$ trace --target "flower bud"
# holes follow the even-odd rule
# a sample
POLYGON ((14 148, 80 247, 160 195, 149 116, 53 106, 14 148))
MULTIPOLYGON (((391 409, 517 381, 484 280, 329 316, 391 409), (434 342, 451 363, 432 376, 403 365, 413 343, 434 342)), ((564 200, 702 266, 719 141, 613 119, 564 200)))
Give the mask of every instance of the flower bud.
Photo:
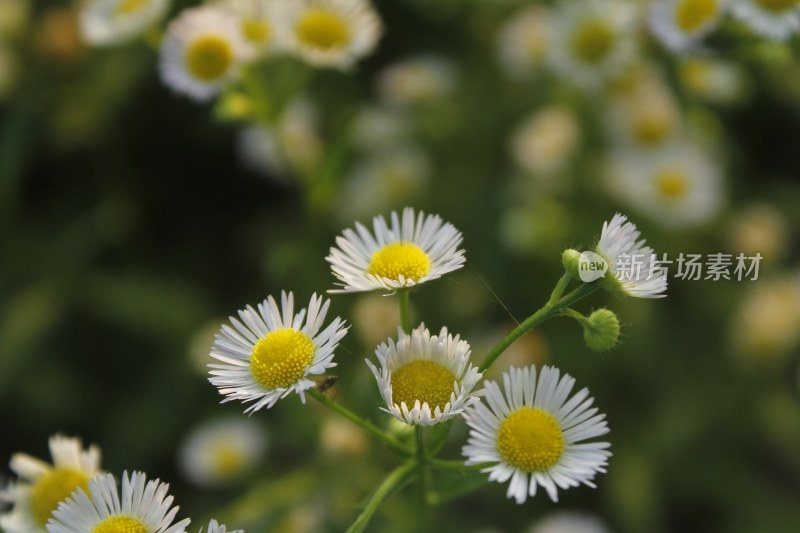
POLYGON ((617 316, 609 309, 602 308, 592 312, 590 316, 582 321, 584 332, 584 340, 587 346, 593 351, 600 352, 608 350, 614 347, 617 343, 620 331, 620 325, 617 316))
POLYGON ((574 249, 566 249, 562 254, 562 263, 566 271, 574 278, 578 278, 579 266, 580 252, 574 249))

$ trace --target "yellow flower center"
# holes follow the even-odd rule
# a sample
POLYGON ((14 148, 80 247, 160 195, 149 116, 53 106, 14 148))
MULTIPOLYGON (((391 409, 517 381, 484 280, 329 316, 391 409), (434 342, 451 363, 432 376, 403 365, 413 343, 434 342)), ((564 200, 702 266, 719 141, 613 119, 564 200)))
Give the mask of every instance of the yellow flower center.
POLYGON ((401 275, 407 280, 419 281, 430 272, 431 262, 426 253, 416 244, 408 242, 396 242, 385 246, 373 253, 367 272, 379 277, 399 281, 401 275))
POLYGON ((312 363, 316 349, 310 338, 303 333, 292 328, 282 328, 270 332, 256 343, 250 358, 250 369, 253 376, 258 383, 266 389, 286 388, 297 382, 303 377, 308 366, 312 363))
POLYGON ((237 446, 230 442, 219 442, 214 450, 214 469, 217 474, 224 478, 229 478, 234 477, 242 471, 245 464, 245 458, 237 446))
POLYGON ((44 527, 59 503, 67 498, 79 487, 88 492, 88 483, 91 477, 80 471, 68 468, 54 468, 37 480, 32 489, 31 500, 31 511, 36 522, 44 527))
POLYGON ((756 3, 763 8, 769 11, 776 13, 780 13, 796 8, 800 0, 756 0, 756 3))
POLYGON ((271 32, 270 26, 266 21, 255 19, 249 19, 242 22, 241 27, 242 33, 247 40, 253 43, 260 44, 265 43, 270 38, 271 32))
POLYGON ((103 520, 93 529, 91 533, 150 533, 146 526, 140 521, 131 517, 123 515, 113 515, 103 520))
POLYGON ((660 193, 664 196, 671 199, 678 199, 684 197, 690 189, 690 182, 687 175, 683 170, 675 168, 662 170, 656 177, 656 185, 660 193))
POLYGON ((635 121, 633 131, 634 138, 644 144, 649 145, 657 144, 665 138, 671 129, 671 120, 669 114, 653 110, 651 111, 643 111, 641 116, 635 121))
POLYGON ((337 13, 320 9, 311 9, 304 14, 297 24, 296 28, 297 36, 301 42, 311 47, 326 50, 340 49, 350 42, 350 30, 345 20, 337 13))
POLYGON ((528 473, 546 471, 555 465, 561 457, 564 451, 564 438, 560 427, 554 417, 549 413, 539 408, 523 407, 508 416, 499 428, 497 436, 497 447, 500 454, 506 463, 528 473))
POLYGON ((719 8, 717 0, 680 0, 676 6, 675 17, 677 26, 683 31, 690 32, 697 30, 712 20, 717 13, 719 8))
POLYGON ((612 50, 614 46, 616 38, 614 30, 609 23, 603 20, 587 20, 579 27, 573 33, 570 43, 571 50, 574 56, 582 62, 589 64, 597 64, 604 60, 612 50))
POLYGON ((451 395, 454 391, 455 375, 447 368, 437 363, 426 360, 417 360, 408 363, 391 373, 392 402, 398 405, 404 402, 409 409, 413 408, 415 401, 419 400, 420 404, 428 403, 432 411, 437 407, 443 408, 450 400, 451 395))
POLYGON ((150 0, 121 0, 118 4, 116 8, 117 14, 124 15, 129 15, 136 12, 140 10, 149 4, 150 0))
POLYGON ((234 55, 232 47, 227 40, 219 36, 207 35, 197 39, 187 48, 186 57, 187 68, 194 77, 204 81, 213 81, 219 79, 227 72, 233 61, 234 55))

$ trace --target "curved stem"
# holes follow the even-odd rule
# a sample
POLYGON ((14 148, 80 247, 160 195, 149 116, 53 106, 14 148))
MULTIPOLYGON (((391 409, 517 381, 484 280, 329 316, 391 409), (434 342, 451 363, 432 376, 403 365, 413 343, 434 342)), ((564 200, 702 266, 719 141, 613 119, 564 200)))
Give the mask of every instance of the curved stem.
POLYGON ((407 457, 413 455, 408 449, 369 421, 365 420, 346 408, 328 398, 316 388, 305 391, 311 396, 325 406, 343 416, 364 429, 379 440, 393 452, 402 456, 407 457))
POLYGON ((410 293, 408 289, 402 289, 397 292, 400 311, 401 328, 406 334, 410 335, 411 331, 410 309, 409 299, 410 301, 410 293))
POLYGON ((601 285, 596 282, 582 285, 568 294, 553 301, 551 296, 551 300, 524 321, 497 344, 489 353, 480 365, 478 369, 482 372, 488 369, 501 354, 522 335, 534 327, 548 319, 558 314, 564 309, 598 289, 601 285))
POLYGON ((352 525, 348 528, 347 533, 358 533, 364 531, 372 517, 380 505, 413 474, 419 463, 411 460, 406 462, 391 472, 388 476, 375 491, 361 513, 352 525))

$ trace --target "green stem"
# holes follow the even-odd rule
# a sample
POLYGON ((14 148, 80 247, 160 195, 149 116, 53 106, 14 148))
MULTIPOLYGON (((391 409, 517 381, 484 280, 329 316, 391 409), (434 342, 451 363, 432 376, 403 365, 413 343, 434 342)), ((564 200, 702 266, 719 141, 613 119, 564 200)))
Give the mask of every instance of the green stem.
POLYGON ((548 303, 551 304, 557 301, 562 295, 564 291, 568 285, 572 277, 569 273, 565 271, 561 278, 560 278, 552 292, 548 303))
POLYGON ((405 457, 412 455, 408 449, 369 421, 363 419, 354 413, 337 403, 328 398, 316 388, 312 388, 305 392, 325 406, 343 416, 364 429, 375 437, 388 447, 392 452, 405 457))
POLYGON ((409 304, 410 294, 409 289, 401 289, 397 292, 400 312, 401 327, 405 333, 410 335, 411 331, 411 325, 409 304))
POLYGON ((497 344, 492 349, 483 361, 479 367, 480 372, 486 371, 505 350, 522 335, 534 327, 548 319, 558 314, 564 309, 598 289, 601 285, 597 282, 592 283, 585 283, 578 288, 564 296, 554 301, 549 301, 532 315, 524 321, 497 344))
POLYGON ((372 517, 383 502, 397 489, 412 476, 418 465, 416 461, 407 461, 391 472, 376 490, 371 497, 366 506, 352 525, 348 528, 347 533, 358 533, 364 531, 372 517))
POLYGON ((416 454, 417 464, 419 465, 420 501, 421 507, 423 510, 426 506, 426 495, 428 491, 428 468, 426 464, 426 453, 424 441, 424 428, 420 425, 415 426, 416 444, 416 454))
POLYGON ((479 470, 485 466, 485 463, 474 465, 466 465, 463 460, 445 460, 433 458, 428 458, 426 462, 435 468, 443 470, 459 472, 469 472, 479 470))

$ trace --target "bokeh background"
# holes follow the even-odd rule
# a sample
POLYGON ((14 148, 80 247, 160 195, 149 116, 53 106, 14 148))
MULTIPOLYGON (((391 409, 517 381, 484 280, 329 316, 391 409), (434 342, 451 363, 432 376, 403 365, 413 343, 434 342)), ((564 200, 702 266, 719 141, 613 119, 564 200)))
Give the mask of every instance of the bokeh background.
MULTIPOLYGON (((304 88, 286 99, 284 115, 265 133, 250 128, 248 92, 233 90, 205 106, 169 91, 159 79, 157 53, 147 40, 100 50, 83 44, 70 2, 1 0, 0 16, 0 281, 0 481, 12 478, 6 462, 18 450, 46 459, 48 437, 59 431, 101 446, 107 472, 139 469, 169 482, 182 512, 198 527, 212 516, 249 532, 341 532, 356 517, 358 506, 396 461, 364 434, 316 405, 291 397, 248 418, 240 404, 224 404, 205 377, 215 329, 235 310, 288 288, 302 301, 334 286, 325 256, 341 229, 408 205, 439 214, 463 232, 467 267, 426 287, 413 297, 414 317, 437 329, 445 325, 469 339, 477 360, 506 332, 543 303, 561 273, 560 252, 568 246, 590 247, 615 211, 627 213, 658 252, 763 254, 758 281, 694 281, 675 279, 672 268, 667 299, 646 301, 596 294, 576 307, 583 312, 607 305, 623 322, 622 345, 605 354, 590 352, 573 320, 555 319, 520 339, 492 370, 494 376, 510 364, 553 363, 590 389, 610 422, 613 457, 597 488, 564 491, 557 505, 541 495, 520 506, 505 498, 505 485, 490 484, 435 509, 419 523, 412 486, 389 500, 374 520, 371 531, 523 531, 555 512, 583 512, 618 532, 795 532, 800 522, 800 249, 800 157, 800 68, 797 42, 778 43, 758 36, 739 23, 727 20, 708 40, 706 53, 688 59, 664 49, 642 24, 634 33, 640 59, 614 82, 587 90, 563 74, 541 72, 535 42, 523 63, 503 52, 510 23, 532 6, 555 10, 558 3, 383 0, 376 5, 387 30, 377 50, 352 72, 312 69, 291 58, 274 59, 259 71, 279 84, 302 73, 304 88), (639 177, 649 172, 637 158, 651 148, 618 141, 618 130, 641 112, 657 131, 679 123, 679 143, 697 151, 718 178, 692 216, 637 197, 637 190, 613 177, 630 163, 639 177), (209 452, 187 461, 187 439, 196 429, 220 420, 254 427, 225 430, 252 444, 254 452, 209 452)), ((335 295, 332 310, 354 324, 337 354, 335 398, 380 424, 390 425, 363 359, 397 327, 393 300, 374 295, 335 295)), ((444 456, 458 459, 467 428, 459 421, 444 456)), ((475 480, 443 476, 439 482, 469 489, 475 480)), ((197 3, 181 1, 169 13, 197 3)))

